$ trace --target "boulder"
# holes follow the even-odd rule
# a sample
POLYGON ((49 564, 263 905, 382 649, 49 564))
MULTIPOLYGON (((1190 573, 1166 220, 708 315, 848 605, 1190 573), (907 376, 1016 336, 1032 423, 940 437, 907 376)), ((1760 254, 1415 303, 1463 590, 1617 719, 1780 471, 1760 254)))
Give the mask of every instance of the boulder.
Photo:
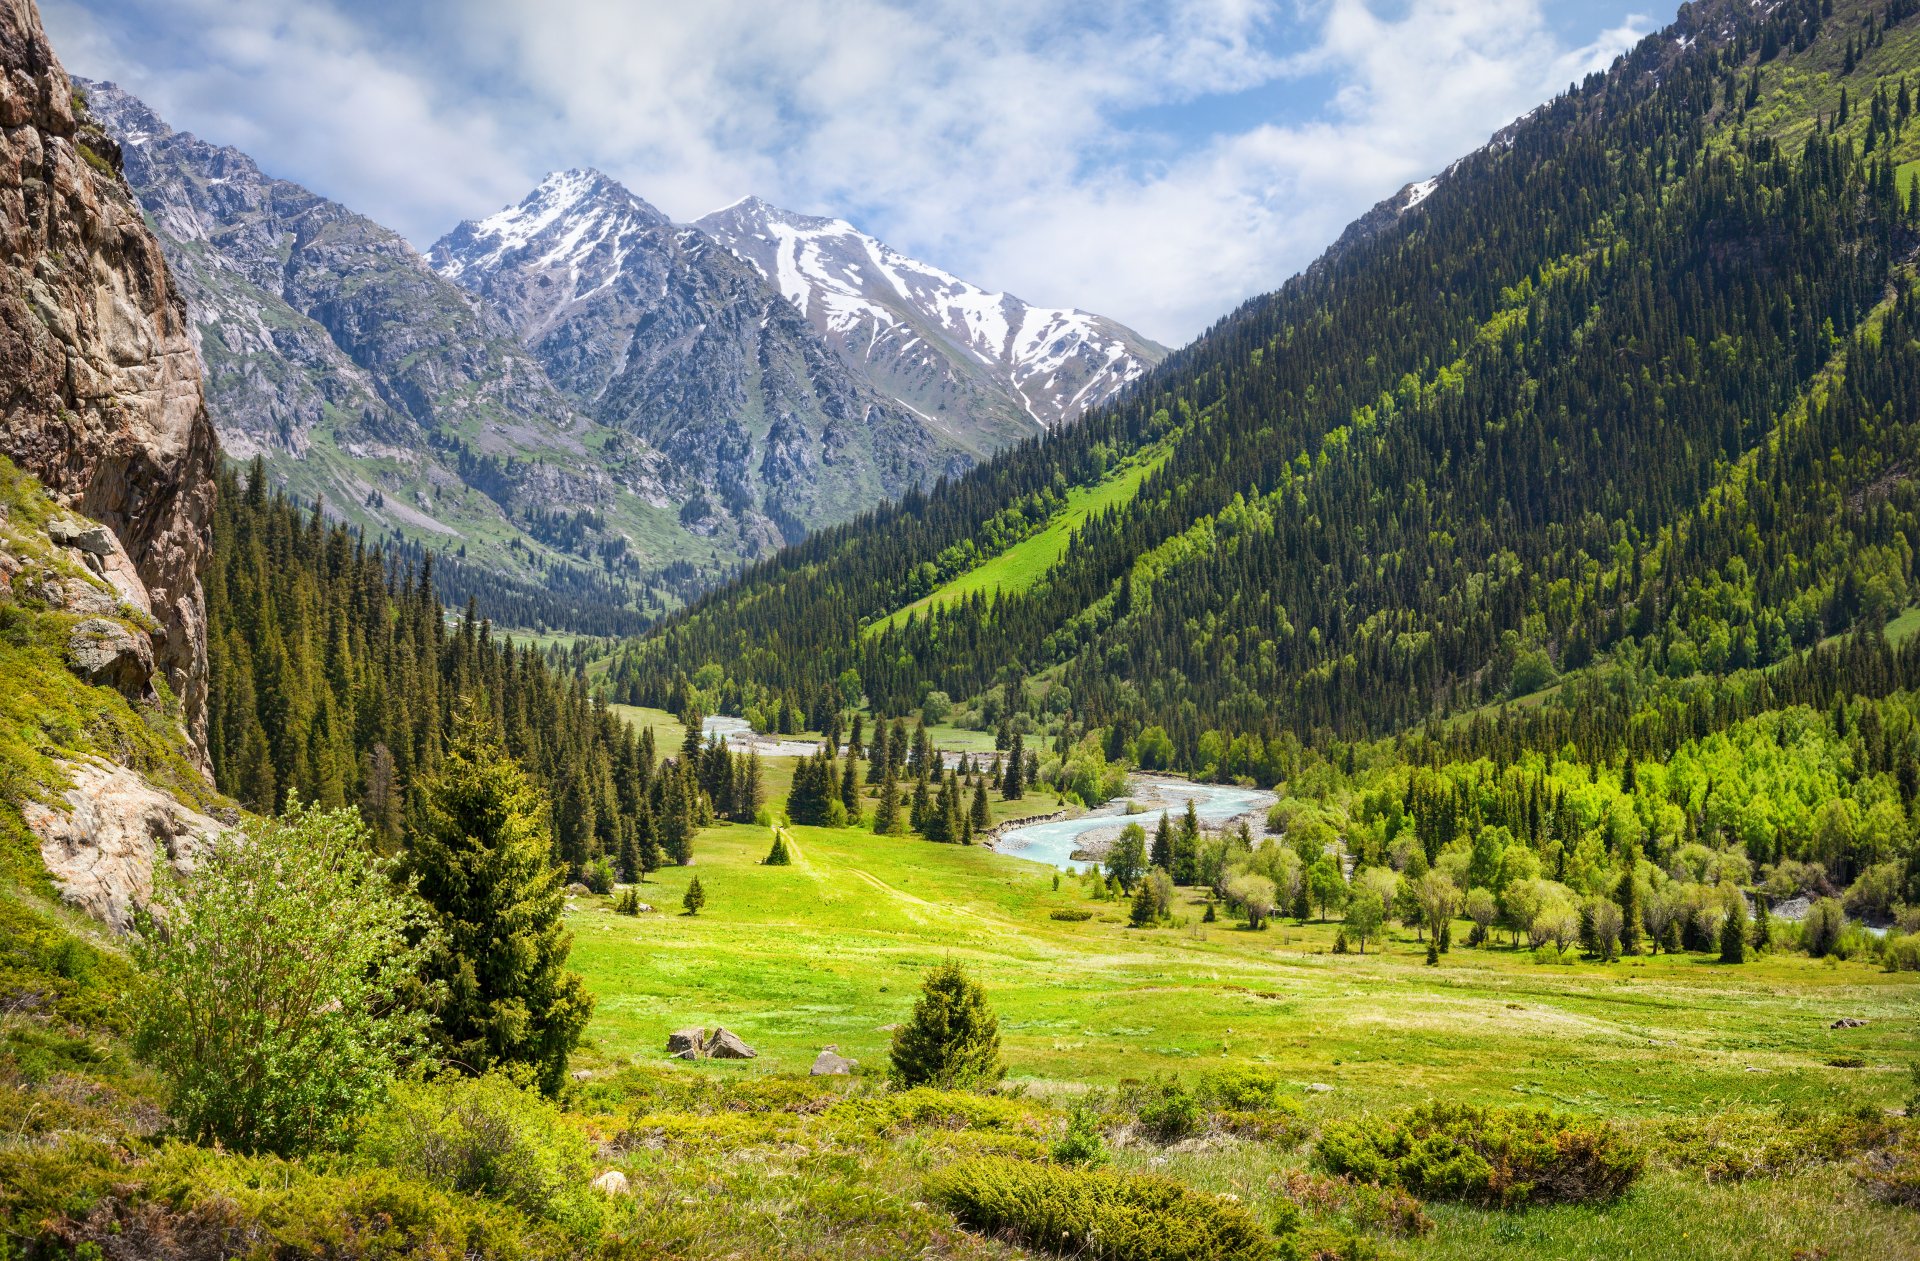
POLYGON ((570 1076, 573 1081, 580 1082, 588 1080, 593 1076, 592 1071, 587 1069, 579 1069, 571 1072, 570 1076))
POLYGON ((1834 1020, 1830 1025, 1829 1029, 1851 1029, 1863 1027, 1868 1023, 1864 1020, 1858 1018, 1847 1017, 1834 1020))
POLYGON ((568 883, 565 890, 569 895, 578 896, 583 896, 591 893, 590 888, 584 884, 579 882, 568 883))
POLYGON ((49 539, 59 545, 102 557, 113 554, 118 544, 110 529, 95 522, 65 518, 56 518, 48 522, 46 529, 49 539))
POLYGON ((748 1059, 757 1057, 757 1052, 736 1035, 723 1027, 718 1027, 705 1044, 704 1053, 708 1058, 731 1059, 748 1059))
POLYGON ((628 1180, 622 1172, 610 1169, 605 1171, 592 1181, 592 1188, 607 1195, 631 1195, 628 1180))
POLYGON ((132 700, 138 701, 150 695, 154 661, 152 646, 146 635, 131 630, 123 623, 110 618, 92 617, 77 624, 70 634, 67 647, 68 665, 82 678, 91 684, 111 686, 132 700))
POLYGON ((703 1052, 706 1040, 706 1032, 704 1028, 690 1027, 670 1033, 667 1043, 668 1054, 680 1055, 684 1058, 698 1058, 703 1052))
POLYGON ((838 1055, 836 1046, 828 1046, 820 1052, 809 1071, 809 1076, 849 1075, 853 1072, 857 1062, 838 1055))

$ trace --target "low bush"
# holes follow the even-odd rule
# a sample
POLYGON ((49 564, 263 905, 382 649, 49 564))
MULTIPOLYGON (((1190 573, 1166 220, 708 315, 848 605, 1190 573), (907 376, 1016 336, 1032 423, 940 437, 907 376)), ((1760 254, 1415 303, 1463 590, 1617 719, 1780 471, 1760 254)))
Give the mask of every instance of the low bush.
POLYGON ((585 866, 582 873, 582 881, 592 893, 603 896, 611 893, 616 882, 616 874, 610 862, 603 857, 594 860, 585 866))
POLYGON ((1620 1132, 1608 1124, 1531 1109, 1488 1109, 1433 1101, 1394 1118, 1367 1118, 1326 1126, 1318 1142, 1315 1157, 1326 1171, 1377 1184, 1401 1186, 1418 1196, 1512 1209, 1530 1204, 1607 1202, 1620 1196, 1639 1176, 1645 1160, 1620 1132))
POLYGON ((1898 1136, 1898 1126, 1872 1106, 1850 1112, 1819 1115, 1795 1108, 1769 1113, 1730 1111, 1673 1120, 1654 1132, 1654 1153, 1665 1163, 1699 1171, 1708 1182, 1737 1182, 1752 1178, 1794 1175, 1820 1166, 1837 1163, 1889 1146, 1898 1136))
POLYGON ((358 1156, 370 1164, 411 1175, 444 1190, 476 1194, 505 1203, 531 1216, 583 1228, 591 1227, 595 1207, 587 1189, 591 1177, 590 1148, 584 1136, 567 1124, 553 1104, 497 1073, 475 1078, 448 1076, 428 1083, 406 1083, 396 1086, 386 1107, 372 1118, 357 1146, 358 1156))
MULTIPOLYGON (((929 1183, 928 1194, 969 1226, 1063 1255, 1130 1261, 1266 1261, 1276 1256, 1276 1237, 1239 1204, 1198 1192, 1166 1178, 1063 1168, 992 1157, 964 1160, 936 1174, 929 1183)), ((1291 1219, 1282 1228, 1290 1233, 1295 1223, 1291 1219)))
POLYGON ((1884 970, 1891 972, 1920 972, 1920 935, 1890 935, 1885 942, 1882 958, 1884 970))
POLYGON ((1054 1145, 1051 1153, 1054 1160, 1062 1164, 1092 1166, 1102 1163, 1105 1158, 1104 1141, 1097 1110, 1083 1102, 1075 1105, 1069 1116, 1066 1132, 1054 1145))
POLYGON ((1884 1202, 1912 1209, 1920 1209, 1920 1128, 1911 1125, 1906 1128, 1899 1141, 1883 1149, 1868 1152, 1861 1162, 1858 1175, 1871 1195, 1884 1202))
POLYGON ((1092 911, 1076 908, 1054 909, 1050 914, 1051 919, 1064 922, 1083 922, 1092 918, 1092 911))
POLYGON ((1198 1134, 1206 1125, 1206 1112, 1199 1098, 1177 1078, 1168 1077, 1136 1091, 1127 1102, 1145 1134, 1159 1143, 1170 1144, 1198 1134))

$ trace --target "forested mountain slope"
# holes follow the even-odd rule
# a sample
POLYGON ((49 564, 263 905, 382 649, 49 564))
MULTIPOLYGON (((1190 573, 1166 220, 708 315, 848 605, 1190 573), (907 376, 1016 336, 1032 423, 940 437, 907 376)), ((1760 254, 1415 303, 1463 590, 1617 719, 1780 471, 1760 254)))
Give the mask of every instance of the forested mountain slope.
POLYGON ((1716 0, 1687 6, 1673 26, 1449 169, 1426 197, 1383 206, 1305 274, 1243 307, 1073 431, 1010 452, 959 481, 810 539, 715 594, 614 662, 613 685, 632 699, 668 702, 704 667, 701 700, 742 706, 779 694, 805 704, 850 667, 879 711, 906 711, 931 687, 961 699, 1021 679, 1045 683, 1075 731, 1104 730, 1114 752, 1150 724, 1170 732, 1174 765, 1223 771, 1217 750, 1392 733, 1603 663, 1621 677, 1679 679, 1770 666, 1838 631, 1896 616, 1912 598, 1920 341, 1911 267, 1920 228, 1913 192, 1920 29, 1913 0, 1716 0), (1138 490, 1081 527, 1057 565, 943 604, 884 629, 866 630, 1042 528, 1073 488, 1102 484, 1122 460, 1164 459, 1138 490))

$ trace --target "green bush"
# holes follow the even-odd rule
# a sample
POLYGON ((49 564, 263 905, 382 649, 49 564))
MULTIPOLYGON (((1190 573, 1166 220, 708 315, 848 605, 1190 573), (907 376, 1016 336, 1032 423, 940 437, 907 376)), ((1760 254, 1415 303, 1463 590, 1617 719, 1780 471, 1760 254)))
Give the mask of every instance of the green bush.
POLYGON ((169 1081, 170 1109, 191 1137, 246 1151, 295 1152, 338 1142, 350 1118, 378 1098, 398 1069, 420 1051, 430 1017, 408 1004, 429 949, 425 909, 372 852, 365 828, 354 811, 326 811, 292 802, 283 821, 259 820, 215 840, 183 892, 164 893, 155 912, 166 928, 149 923, 134 952, 143 974, 136 1050, 169 1081))
POLYGON ((1277 1255, 1276 1238, 1239 1204, 1206 1195, 1165 1178, 1062 1168, 997 1157, 981 1157, 956 1163, 931 1178, 927 1193, 970 1226, 1064 1255, 1128 1261, 1264 1261, 1277 1255))
POLYGON ((373 1165, 414 1176, 440 1189, 483 1196, 508 1205, 528 1215, 581 1228, 591 1227, 595 1205, 588 1188, 592 1173, 590 1145, 582 1134, 568 1125, 553 1105, 498 1072, 475 1078, 449 1076, 425 1083, 407 1083, 396 1086, 386 1107, 372 1118, 356 1147, 358 1157, 373 1165))
POLYGON ((1243 1112, 1259 1112, 1283 1106, 1280 1094, 1283 1079, 1277 1071, 1270 1068, 1246 1066, 1219 1070, 1208 1074, 1201 1081, 1201 1094, 1212 1105, 1227 1110, 1243 1112))
POLYGON ((1052 1147, 1052 1159, 1062 1164, 1092 1166, 1102 1163, 1106 1156, 1098 1112, 1083 1101, 1075 1105, 1070 1113, 1066 1133, 1052 1147))
POLYGON ((1089 910, 1078 908, 1053 909, 1050 913, 1050 918, 1057 921, 1068 922, 1083 922, 1091 919, 1093 913, 1089 910))
POLYGON ((611 892, 616 881, 616 874, 610 862, 602 856, 587 864, 583 870, 582 881, 592 893, 603 896, 611 892))
POLYGON ((1327 1126, 1317 1144, 1316 1159, 1327 1171, 1382 1185, 1399 1185, 1418 1196, 1508 1209, 1533 1204, 1607 1202, 1620 1196, 1640 1174, 1645 1158, 1610 1125, 1532 1109, 1489 1109, 1433 1101, 1395 1118, 1366 1118, 1327 1126))
POLYGON ((1168 1077, 1149 1086, 1132 1101, 1132 1111, 1146 1134, 1162 1144, 1177 1142, 1199 1133, 1205 1126, 1205 1112, 1198 1097, 1176 1078, 1168 1077))

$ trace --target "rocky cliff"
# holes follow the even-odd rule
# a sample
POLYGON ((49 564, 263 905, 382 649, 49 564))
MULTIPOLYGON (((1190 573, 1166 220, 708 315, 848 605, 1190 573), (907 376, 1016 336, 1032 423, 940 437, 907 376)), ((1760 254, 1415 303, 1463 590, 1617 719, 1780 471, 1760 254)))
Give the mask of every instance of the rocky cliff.
POLYGON ((215 819, 181 802, 220 809, 206 778, 207 634, 200 570, 209 549, 217 452, 185 309, 158 246, 120 173, 118 147, 86 113, 48 43, 32 0, 0 0, 0 628, 0 835, 30 834, 63 897, 120 930, 152 892, 156 864, 187 865, 215 819))
POLYGON ((0 267, 0 451, 41 481, 62 504, 110 528, 113 542, 104 555, 89 551, 102 574, 124 557, 120 594, 151 618, 151 658, 164 673, 203 765, 207 666, 204 606, 198 573, 208 547, 216 447, 183 303, 173 288, 161 253, 118 170, 118 147, 75 106, 72 86, 49 45, 32 0, 0 0, 0 267))

